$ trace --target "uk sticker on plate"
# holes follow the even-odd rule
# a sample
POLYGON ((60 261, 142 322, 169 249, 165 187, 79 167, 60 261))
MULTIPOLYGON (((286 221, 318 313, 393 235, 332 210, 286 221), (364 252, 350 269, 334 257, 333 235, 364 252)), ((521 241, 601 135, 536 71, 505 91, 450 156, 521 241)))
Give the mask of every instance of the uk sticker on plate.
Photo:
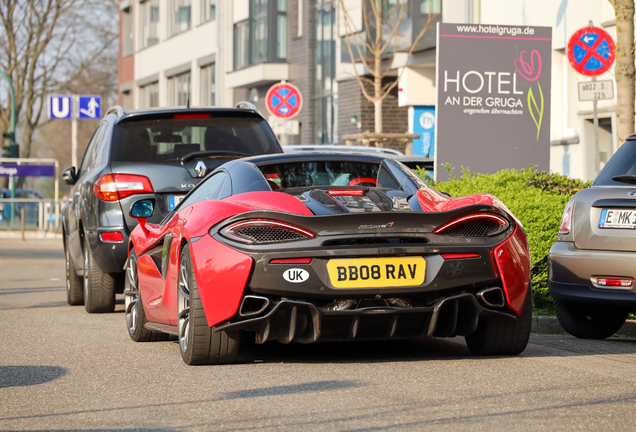
POLYGON ((183 200, 184 196, 168 196, 168 210, 172 210, 183 200))
POLYGON ((623 209, 603 209, 601 213, 599 224, 599 228, 608 228, 631 229, 636 229, 636 211, 623 209))

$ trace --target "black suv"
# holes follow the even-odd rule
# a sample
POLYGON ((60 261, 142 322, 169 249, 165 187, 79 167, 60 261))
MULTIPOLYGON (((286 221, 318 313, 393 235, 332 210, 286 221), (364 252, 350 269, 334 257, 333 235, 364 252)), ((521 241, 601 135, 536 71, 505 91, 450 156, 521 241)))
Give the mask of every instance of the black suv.
POLYGON ((78 168, 72 167, 65 169, 61 177, 72 186, 62 212, 63 239, 66 259, 67 299, 70 305, 84 304, 87 313, 113 312, 115 304, 115 294, 123 292, 124 266, 128 252, 127 248, 129 235, 138 222, 128 215, 132 204, 140 199, 155 198, 157 210, 147 222, 159 223, 205 175, 229 160, 251 155, 281 153, 282 149, 269 125, 257 111, 250 109, 190 108, 135 111, 125 112, 119 106, 109 110, 96 129, 78 168))

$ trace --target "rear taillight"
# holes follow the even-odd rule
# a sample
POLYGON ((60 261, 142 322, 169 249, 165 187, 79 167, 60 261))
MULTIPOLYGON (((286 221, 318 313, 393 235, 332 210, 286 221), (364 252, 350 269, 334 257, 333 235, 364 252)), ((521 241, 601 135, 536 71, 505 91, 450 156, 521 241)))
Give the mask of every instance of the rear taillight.
POLYGON ((109 174, 102 177, 95 183, 94 190, 94 194, 100 199, 106 201, 117 201, 135 194, 154 193, 154 190, 150 181, 147 177, 143 176, 126 174, 109 174))
POLYGON ((634 282, 634 278, 628 278, 606 277, 596 277, 596 283, 601 286, 616 287, 628 288, 633 286, 634 282))
POLYGON ((496 235, 504 231, 509 225, 508 221, 503 217, 492 213, 481 213, 477 214, 473 214, 461 217, 445 224, 439 227, 432 232, 438 234, 454 236, 471 237, 480 237, 496 235))
POLYGON ((173 115, 172 119, 198 119, 211 118, 211 115, 208 113, 188 113, 184 114, 177 114, 173 115))
POLYGON ((473 253, 448 253, 446 254, 442 254, 442 256, 445 260, 460 259, 479 258, 480 256, 479 254, 473 253))
POLYGON ((221 231, 222 235, 236 241, 249 244, 258 244, 277 243, 303 240, 313 238, 314 234, 309 231, 293 225, 278 221, 254 219, 254 220, 241 221, 230 226, 221 231))
POLYGON ((559 230, 559 234, 569 234, 571 227, 571 216, 573 204, 573 198, 567 204, 563 213, 559 230))
POLYGON ((363 196, 365 191, 363 190, 330 190, 329 189, 328 194, 332 196, 363 196))
POLYGON ((270 260, 270 264, 310 264, 312 260, 312 258, 288 258, 286 259, 274 259, 270 260))
POLYGON ((100 237, 103 242, 123 242, 123 234, 120 232, 102 232, 101 234, 100 232, 100 237))

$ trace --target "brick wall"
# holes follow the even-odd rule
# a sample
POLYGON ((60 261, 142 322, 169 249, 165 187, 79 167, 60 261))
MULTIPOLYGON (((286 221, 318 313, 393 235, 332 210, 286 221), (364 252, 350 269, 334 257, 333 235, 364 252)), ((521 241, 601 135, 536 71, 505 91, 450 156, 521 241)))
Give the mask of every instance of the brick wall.
POLYGON ((290 0, 288 11, 288 58, 290 82, 298 87, 303 97, 303 106, 300 112, 294 119, 300 121, 300 136, 290 137, 289 144, 313 144, 313 106, 312 97, 314 92, 313 83, 314 78, 313 55, 315 47, 315 36, 312 31, 315 17, 314 8, 314 2, 310 0, 290 0), (303 1, 302 35, 298 37, 298 1, 303 1))
MULTIPOLYGON (((118 85, 120 86, 123 84, 134 81, 134 54, 122 58, 122 46, 123 42, 122 31, 122 17, 123 13, 120 9, 119 14, 118 32, 119 30, 118 51, 118 85)), ((121 91, 118 90, 118 104, 122 106, 122 96, 121 91)))
MULTIPOLYGON (((375 130, 375 124, 374 105, 367 100, 362 93, 357 80, 351 79, 338 82, 338 116, 340 140, 344 142, 341 135, 375 130), (354 114, 361 123, 361 127, 359 131, 356 124, 351 122, 351 118, 354 114)), ((408 107, 398 107, 397 86, 391 92, 383 102, 383 132, 392 133, 403 133, 408 131, 408 107)), ((404 152, 405 145, 397 142, 387 141, 384 146, 404 152)), ((366 87, 369 94, 373 91, 372 86, 368 83, 366 87)), ((386 79, 383 84, 391 81, 386 79)))

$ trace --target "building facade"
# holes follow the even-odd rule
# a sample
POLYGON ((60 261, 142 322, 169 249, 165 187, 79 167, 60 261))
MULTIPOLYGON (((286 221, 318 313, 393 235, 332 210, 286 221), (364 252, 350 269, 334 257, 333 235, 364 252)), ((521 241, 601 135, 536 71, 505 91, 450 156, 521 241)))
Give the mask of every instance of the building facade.
MULTIPOLYGON (((374 106, 366 100, 355 77, 366 73, 359 62, 352 66, 345 39, 347 34, 363 32, 362 0, 342 0, 351 17, 348 27, 338 7, 340 0, 120 0, 119 99, 125 109, 173 106, 215 106, 230 107, 243 100, 251 101, 268 118, 264 96, 274 83, 288 81, 296 85, 303 95, 303 107, 295 118, 300 124, 300 135, 281 137, 283 144, 343 143, 342 135, 374 130, 374 106)), ((542 0, 524 1, 494 0, 386 0, 387 13, 403 4, 406 12, 401 22, 395 48, 398 55, 384 60, 389 70, 385 82, 399 78, 399 82, 383 103, 383 131, 400 133, 412 130, 416 111, 423 108, 434 112, 436 101, 436 22, 552 27, 551 170, 587 180, 596 177, 592 102, 579 102, 577 94, 578 82, 590 81, 569 66, 566 50, 569 37, 591 21, 615 37, 614 11, 607 0, 542 0), (432 20, 429 30, 417 44, 410 59, 405 54, 430 16, 432 20)), ((617 149, 616 124, 616 97, 599 103, 600 130, 599 157, 602 166, 617 149)), ((598 80, 614 80, 612 68, 598 80)))

